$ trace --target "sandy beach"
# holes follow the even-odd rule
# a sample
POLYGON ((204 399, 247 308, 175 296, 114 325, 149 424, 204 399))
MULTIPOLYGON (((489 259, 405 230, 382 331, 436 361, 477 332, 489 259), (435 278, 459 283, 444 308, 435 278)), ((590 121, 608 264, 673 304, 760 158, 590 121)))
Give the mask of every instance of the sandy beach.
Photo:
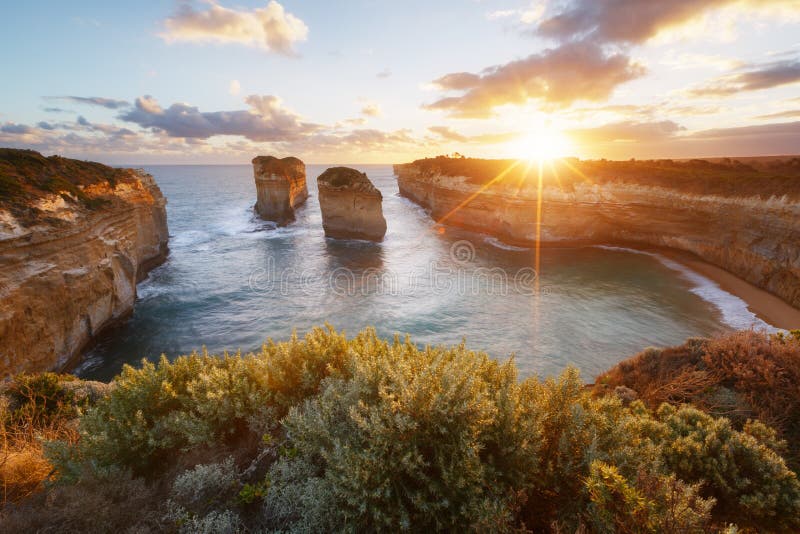
POLYGON ((654 249, 653 251, 681 264, 716 283, 724 290, 742 299, 753 313, 769 324, 778 328, 790 330, 800 328, 800 309, 795 308, 773 294, 761 289, 723 269, 700 259, 692 254, 672 249, 654 249))

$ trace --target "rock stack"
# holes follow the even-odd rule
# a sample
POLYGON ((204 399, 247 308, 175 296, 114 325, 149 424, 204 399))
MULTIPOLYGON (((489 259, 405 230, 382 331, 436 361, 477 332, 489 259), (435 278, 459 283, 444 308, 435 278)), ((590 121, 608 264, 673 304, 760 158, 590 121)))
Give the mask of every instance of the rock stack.
POLYGON ((364 239, 378 242, 383 239, 387 227, 382 211, 382 194, 371 182, 365 173, 346 167, 335 167, 326 170, 317 180, 324 232, 327 237, 346 239, 364 239))
POLYGON ((295 209, 307 200, 308 194, 304 163, 297 158, 289 157, 281 159, 270 156, 258 156, 252 160, 254 168, 254 176, 257 192, 257 201, 254 209, 262 219, 276 222, 280 225, 284 225, 294 220, 295 209))

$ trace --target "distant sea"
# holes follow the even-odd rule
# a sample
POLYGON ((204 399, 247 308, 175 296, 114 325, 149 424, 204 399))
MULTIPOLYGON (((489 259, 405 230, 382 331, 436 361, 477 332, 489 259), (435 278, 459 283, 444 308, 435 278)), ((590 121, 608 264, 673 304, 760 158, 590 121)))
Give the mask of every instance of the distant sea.
POLYGON ((534 271, 534 250, 506 245, 489 236, 436 226, 424 210, 400 196, 391 166, 359 166, 383 193, 388 230, 383 243, 325 239, 316 191, 316 177, 327 167, 311 165, 307 169, 310 197, 291 225, 280 228, 254 217, 255 186, 250 165, 235 166, 149 166, 144 169, 153 175, 167 198, 171 250, 167 261, 138 286, 138 299, 132 317, 106 334, 88 351, 76 372, 86 378, 110 379, 127 363, 156 359, 163 353, 170 358, 206 347, 212 353, 258 350, 267 339, 284 340, 327 322, 351 335, 372 324, 382 336, 410 334, 416 344, 456 344, 465 339, 467 346, 503 360, 512 354, 522 375, 555 375, 571 364, 578 367, 587 382, 612 365, 646 347, 676 344, 691 336, 704 336, 736 328, 763 326, 740 299, 721 290, 716 284, 659 255, 611 247, 543 248, 539 272, 534 271))

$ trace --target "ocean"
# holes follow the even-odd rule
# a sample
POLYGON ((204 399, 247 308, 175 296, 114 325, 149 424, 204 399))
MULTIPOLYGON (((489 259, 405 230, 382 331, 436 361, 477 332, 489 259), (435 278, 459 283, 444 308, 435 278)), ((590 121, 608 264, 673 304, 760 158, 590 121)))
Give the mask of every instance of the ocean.
POLYGON ((307 166, 310 199, 297 212, 297 221, 281 229, 254 216, 255 189, 251 165, 228 166, 147 166, 169 201, 170 255, 138 288, 138 299, 131 318, 103 334, 87 352, 75 373, 85 378, 109 380, 126 364, 185 354, 206 347, 210 353, 256 351, 269 338, 279 341, 326 322, 351 334, 373 325, 381 336, 406 335, 421 346, 466 342, 468 348, 502 359, 513 355, 521 375, 553 376, 571 365, 579 368, 585 381, 648 346, 665 346, 731 329, 766 326, 749 311, 742 300, 721 290, 715 283, 657 254, 613 247, 543 248, 538 272, 534 270, 534 250, 507 245, 490 236, 436 226, 423 209, 400 196, 391 165, 358 165, 381 191, 388 230, 383 243, 325 239, 316 191, 316 178, 327 166, 307 166))

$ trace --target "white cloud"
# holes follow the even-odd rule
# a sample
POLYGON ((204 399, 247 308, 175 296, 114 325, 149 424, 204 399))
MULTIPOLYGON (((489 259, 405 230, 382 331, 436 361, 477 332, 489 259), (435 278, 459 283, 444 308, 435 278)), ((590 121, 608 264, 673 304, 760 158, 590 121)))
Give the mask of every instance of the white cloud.
POLYGON ((212 0, 208 9, 204 11, 197 10, 188 4, 181 5, 176 14, 164 21, 165 30, 160 36, 168 42, 186 41, 196 42, 237 43, 287 55, 294 55, 293 44, 307 39, 308 28, 302 20, 284 10, 282 5, 272 0, 265 7, 247 11, 240 11, 223 7, 212 0))
POLYGON ((379 117, 383 116, 383 112, 379 104, 372 102, 366 102, 362 107, 361 112, 363 115, 371 117, 379 117))
POLYGON ((241 89, 241 86, 239 81, 235 79, 231 81, 229 87, 229 92, 230 94, 235 96, 239 94, 241 89))

